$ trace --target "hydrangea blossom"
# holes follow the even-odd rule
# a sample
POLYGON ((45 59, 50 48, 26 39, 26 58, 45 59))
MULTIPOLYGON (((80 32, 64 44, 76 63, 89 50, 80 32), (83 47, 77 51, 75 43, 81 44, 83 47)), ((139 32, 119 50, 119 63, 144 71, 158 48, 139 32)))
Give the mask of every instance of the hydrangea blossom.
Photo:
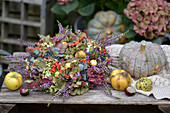
POLYGON ((69 3, 69 2, 73 0, 58 0, 58 2, 60 5, 64 5, 69 3))
POLYGON ((133 21, 136 25, 133 26, 133 29, 134 31, 142 36, 143 36, 147 39, 151 39, 159 37, 163 37, 167 31, 168 32, 170 29, 170 3, 164 0, 130 0, 132 1, 128 3, 127 9, 124 9, 124 12, 127 17, 133 21))

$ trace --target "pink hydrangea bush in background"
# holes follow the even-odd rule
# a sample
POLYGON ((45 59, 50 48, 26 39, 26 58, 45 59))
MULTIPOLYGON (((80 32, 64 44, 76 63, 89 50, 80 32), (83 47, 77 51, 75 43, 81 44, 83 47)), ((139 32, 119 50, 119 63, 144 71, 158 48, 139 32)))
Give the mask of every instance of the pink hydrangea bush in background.
POLYGON ((64 5, 67 4, 73 0, 58 0, 58 2, 60 5, 64 5))
POLYGON ((169 30, 170 32, 170 3, 164 0, 131 0, 128 5, 126 10, 125 8, 124 11, 124 12, 127 17, 133 21, 136 25, 133 26, 133 29, 134 31, 142 36, 143 36, 147 39, 151 39, 159 37, 163 37, 169 30))

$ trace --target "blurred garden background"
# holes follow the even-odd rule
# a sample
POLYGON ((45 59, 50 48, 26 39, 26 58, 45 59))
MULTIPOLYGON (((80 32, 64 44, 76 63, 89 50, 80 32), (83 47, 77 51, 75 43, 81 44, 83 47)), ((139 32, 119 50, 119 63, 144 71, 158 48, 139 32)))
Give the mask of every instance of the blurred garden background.
MULTIPOLYGON (((115 44, 123 44, 127 43, 131 41, 137 41, 139 42, 143 40, 149 41, 157 43, 161 45, 170 45, 170 5, 169 1, 165 0, 0 0, 0 56, 3 55, 8 56, 16 52, 25 52, 27 46, 32 45, 36 42, 38 42, 42 35, 54 37, 59 31, 58 25, 59 21, 64 27, 70 27, 75 33, 79 30, 86 32, 87 34, 95 39, 99 38, 98 37, 107 39, 110 35, 118 35, 124 33, 125 35, 120 38, 115 44)), ((7 68, 10 61, 6 61, 0 57, 0 87, 2 84, 2 70, 7 68)), ((157 107, 150 106, 142 106, 136 111, 142 112, 143 107, 146 107, 150 109, 148 112, 153 110, 158 111, 157 107)), ((26 110, 31 108, 28 108, 24 105, 20 105, 14 108, 15 109, 28 111, 26 110)), ((123 108, 133 111, 135 106, 126 106, 123 108)), ((126 112, 127 110, 122 109, 122 106, 118 106, 118 111, 126 112)), ((61 111, 67 111, 66 107, 61 106, 61 111)), ((90 105, 91 106, 84 106, 91 108, 86 110, 89 111, 94 107, 90 105)), ((45 109, 44 104, 39 107, 44 107, 41 111, 45 111, 45 109)), ((110 109, 110 112, 117 108, 112 107, 115 109, 110 109)), ((75 107, 68 107, 71 108, 75 110, 75 107)), ((100 104, 98 108, 102 108, 100 104)), ((103 110, 97 109, 101 112, 103 110)), ((107 108, 106 106, 103 111, 107 108)), ((32 106, 37 106, 33 104, 32 106)), ((111 106, 107 107, 110 108, 111 106)))
POLYGON ((39 34, 46 35, 55 36, 55 33, 58 33, 58 24, 57 19, 64 27, 68 26, 72 27, 73 31, 81 30, 87 32, 91 37, 92 35, 95 39, 99 33, 104 38, 108 36, 108 35, 124 33, 126 32, 125 36, 120 39, 116 44, 123 44, 133 40, 138 41, 144 40, 149 41, 155 42, 161 44, 170 44, 170 37, 168 33, 170 29, 170 17, 170 7, 169 3, 165 0, 1 0, 0 3, 0 49, 12 53, 18 51, 25 51, 25 48, 28 43, 33 43, 39 40, 39 34))

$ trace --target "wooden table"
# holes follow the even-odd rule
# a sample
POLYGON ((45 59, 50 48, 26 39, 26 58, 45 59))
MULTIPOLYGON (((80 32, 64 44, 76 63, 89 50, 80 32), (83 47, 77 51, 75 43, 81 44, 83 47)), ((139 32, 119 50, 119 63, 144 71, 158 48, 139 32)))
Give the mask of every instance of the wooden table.
MULTIPOLYGON (((170 110, 170 101, 165 99, 163 100, 158 100, 151 96, 148 97, 140 94, 137 94, 133 96, 129 97, 125 95, 123 91, 120 91, 112 90, 112 93, 116 96, 120 97, 122 99, 113 99, 109 97, 108 97, 99 90, 89 90, 88 92, 82 95, 78 96, 71 96, 63 103, 62 100, 62 99, 57 98, 51 103, 56 105, 60 104, 68 104, 72 105, 74 104, 76 105, 83 104, 108 105, 113 105, 117 106, 122 105, 155 105, 159 107, 160 109, 166 113, 168 113, 170 110)), ((30 92, 30 95, 26 96, 25 97, 20 95, 19 90, 15 91, 11 91, 7 89, 7 88, 3 86, 1 91, 0 94, 0 104, 22 104, 20 103, 29 104, 48 104, 48 103, 52 98, 53 97, 52 95, 41 92, 30 92)))
MULTIPOLYGON (((149 97, 137 93, 136 95, 129 97, 125 95, 123 91, 117 91, 112 89, 112 91, 113 95, 122 98, 120 99, 113 99, 109 97, 108 97, 99 90, 90 90, 86 93, 82 95, 78 96, 70 96, 63 104, 62 99, 57 98, 51 103, 54 105, 60 106, 62 105, 66 105, 69 109, 68 105, 74 106, 79 106, 79 109, 81 105, 91 107, 97 110, 95 111, 99 113, 102 111, 101 108, 104 109, 111 109, 112 111, 113 106, 115 107, 114 111, 118 109, 119 109, 120 113, 122 113, 123 108, 129 109, 130 108, 134 109, 134 113, 136 108, 132 107, 133 106, 138 106, 138 107, 142 106, 141 110, 138 110, 138 112, 140 112, 149 106, 153 107, 154 109, 150 109, 150 111, 154 111, 155 108, 156 110, 155 106, 159 108, 162 111, 166 113, 169 113, 170 111, 170 100, 166 99, 160 100, 155 99, 153 96, 149 96, 149 97), (101 107, 100 109, 95 107, 96 106, 101 107), (106 107, 111 106, 108 108, 106 107), (102 107, 105 106, 105 108, 102 107)), ((25 104, 43 104, 46 106, 53 96, 49 94, 41 92, 29 92, 31 93, 27 96, 24 96, 26 97, 20 95, 19 90, 15 91, 11 91, 6 88, 4 84, 3 86, 0 93, 0 113, 2 112, 2 110, 2 109, 6 109, 6 111, 9 111, 13 107, 18 104, 22 105, 25 104), (5 105, 8 107, 1 107, 5 105)), ((56 109, 56 107, 53 108, 56 109)), ((3 113, 7 113, 5 112, 3 112, 3 113)))

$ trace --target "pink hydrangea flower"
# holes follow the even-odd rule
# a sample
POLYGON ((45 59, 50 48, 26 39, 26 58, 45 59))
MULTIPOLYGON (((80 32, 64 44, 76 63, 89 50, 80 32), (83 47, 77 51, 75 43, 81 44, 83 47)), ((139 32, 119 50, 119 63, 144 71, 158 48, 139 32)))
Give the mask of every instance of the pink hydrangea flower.
POLYGON ((142 36, 143 36, 147 39, 151 39, 159 37, 163 37, 167 31, 168 32, 170 29, 170 3, 164 0, 131 0, 128 5, 126 10, 125 8, 124 11, 124 12, 127 17, 133 21, 136 25, 132 26, 134 27, 133 29, 134 31, 142 36))
POLYGON ((73 0, 58 0, 58 3, 61 5, 69 4, 67 3, 73 0))

